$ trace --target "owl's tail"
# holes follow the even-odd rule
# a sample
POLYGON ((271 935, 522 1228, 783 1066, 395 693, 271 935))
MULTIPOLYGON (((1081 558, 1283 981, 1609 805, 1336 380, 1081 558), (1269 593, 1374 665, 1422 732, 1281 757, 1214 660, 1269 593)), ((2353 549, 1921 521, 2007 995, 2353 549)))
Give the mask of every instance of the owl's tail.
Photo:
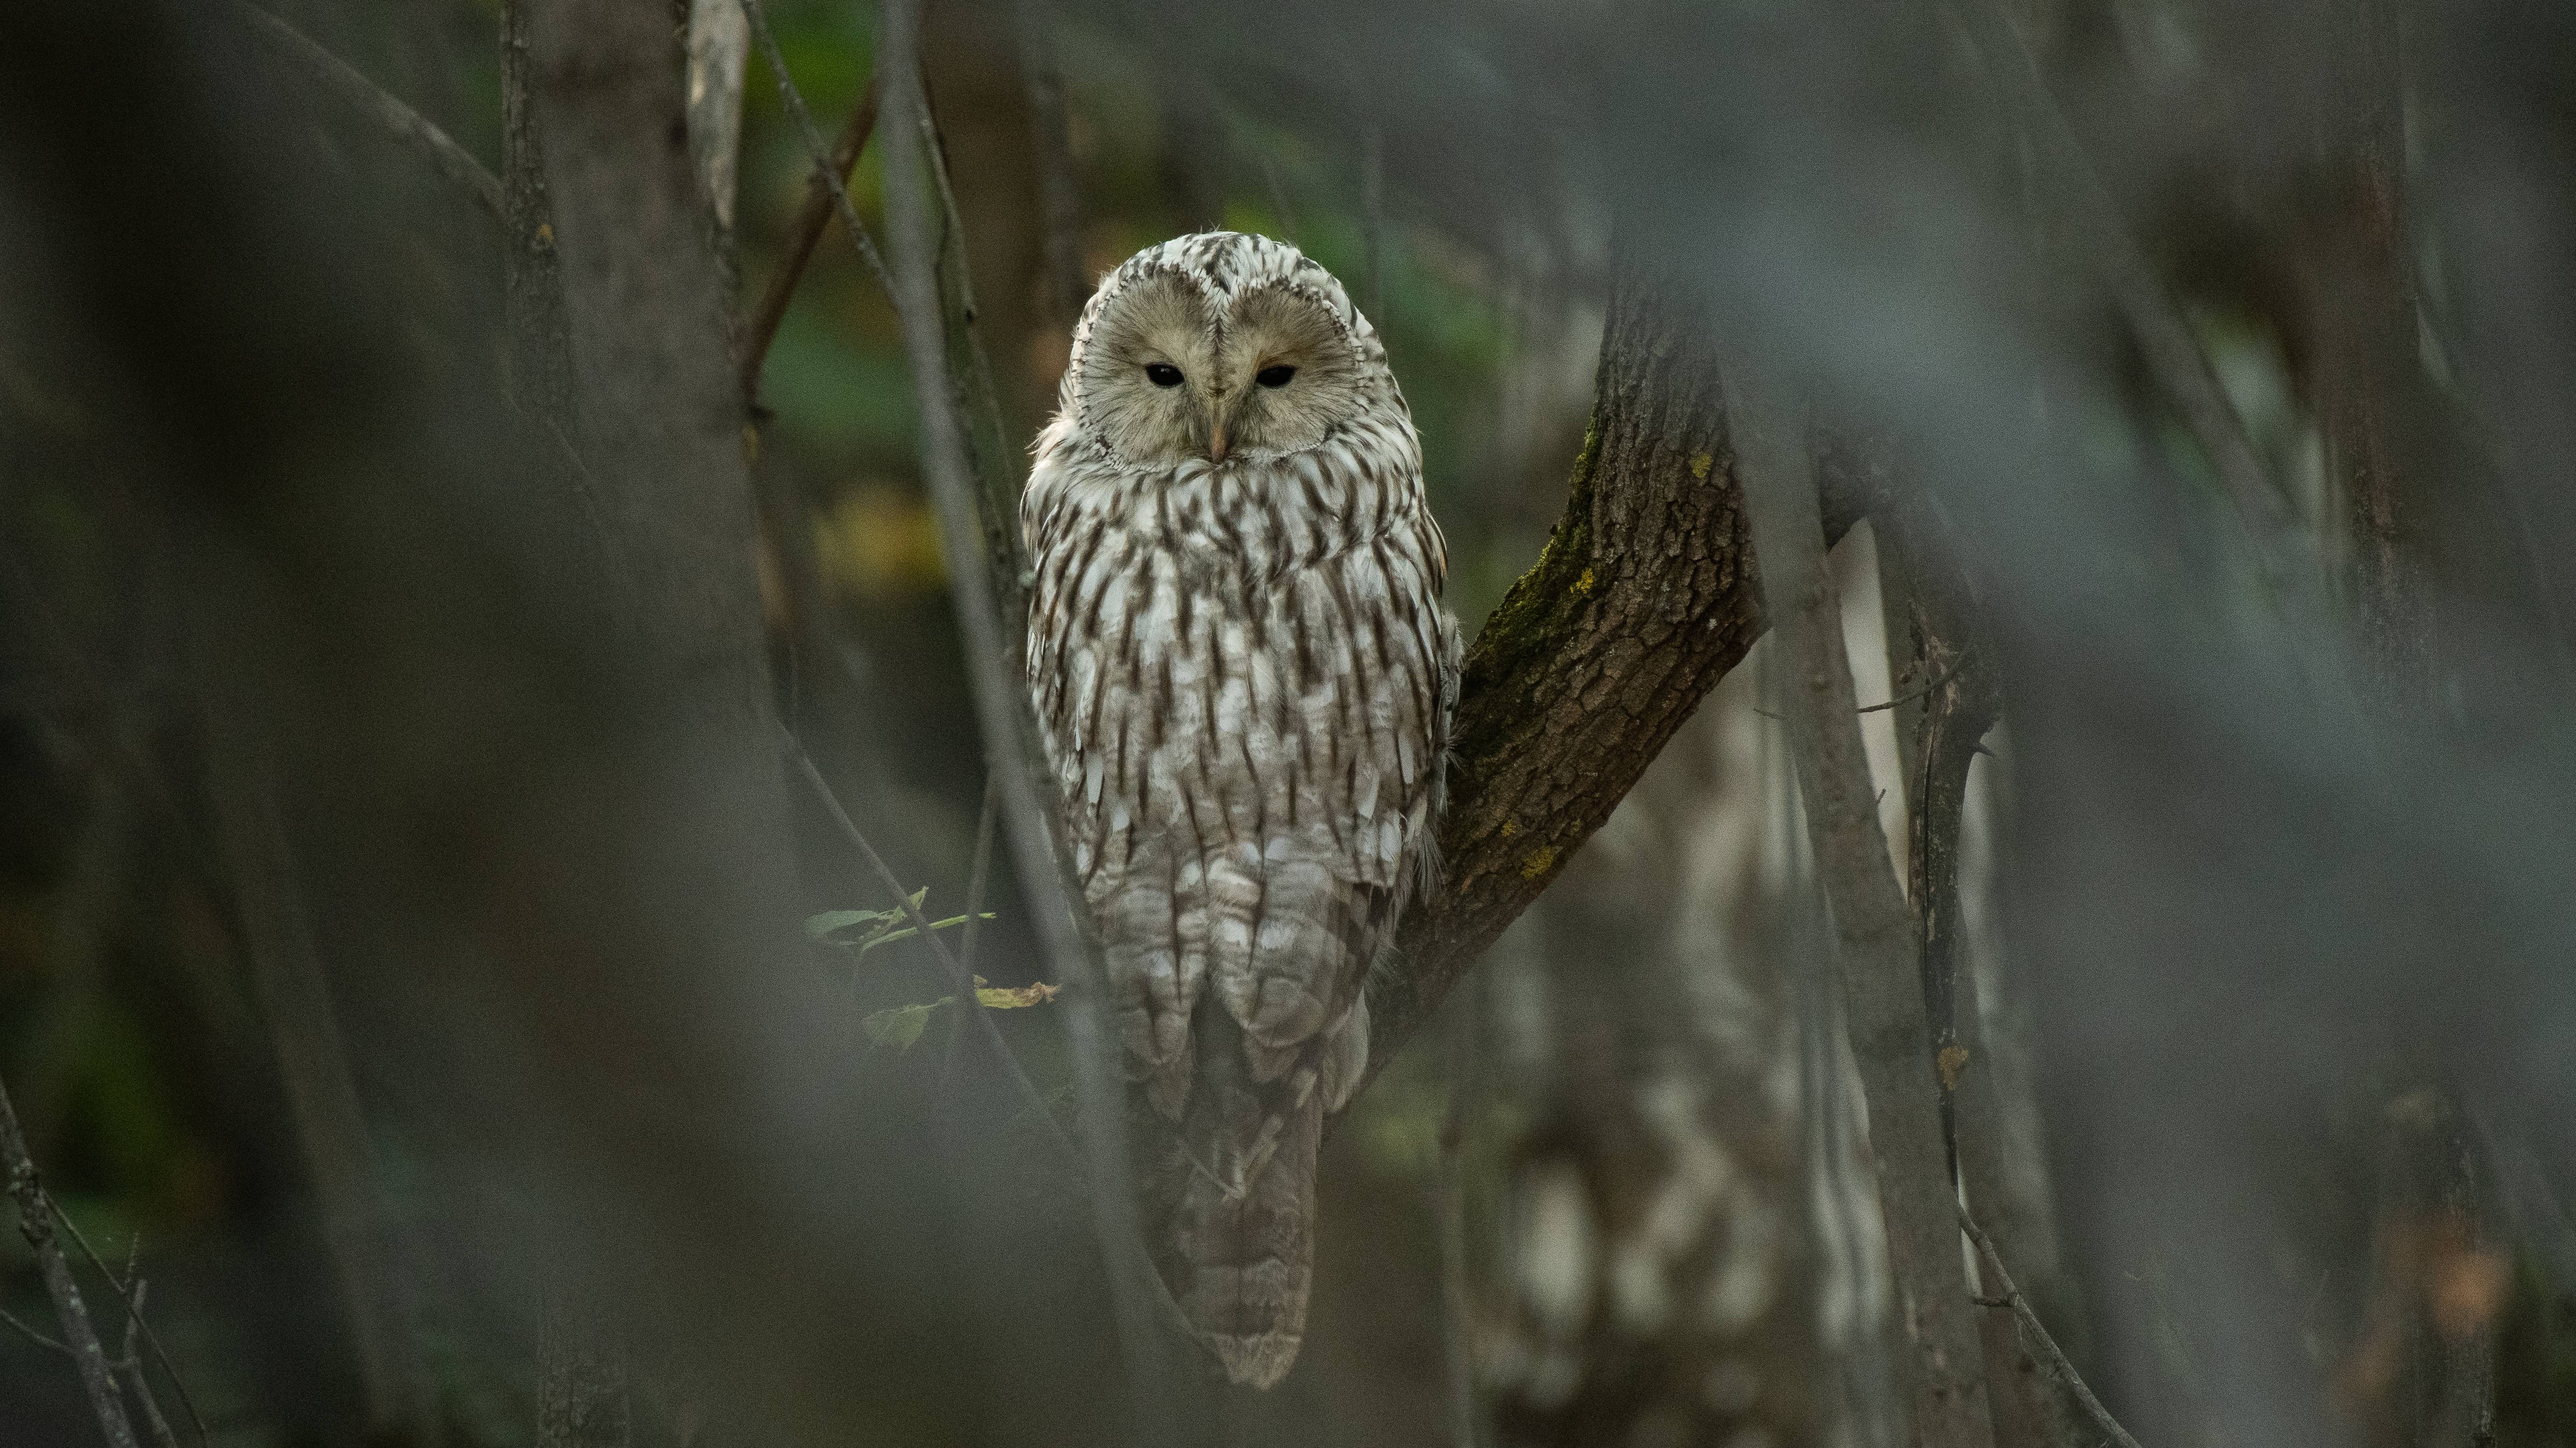
POLYGON ((1300 1349, 1312 1271, 1316 1160, 1327 1099, 1319 1039, 1309 1056, 1271 1082, 1253 1080, 1241 1031, 1223 1009, 1198 1012, 1200 1073, 1177 1137, 1178 1158, 1165 1163, 1167 1226, 1161 1255, 1167 1281, 1182 1311, 1220 1360, 1230 1380, 1266 1390, 1286 1373, 1300 1349))

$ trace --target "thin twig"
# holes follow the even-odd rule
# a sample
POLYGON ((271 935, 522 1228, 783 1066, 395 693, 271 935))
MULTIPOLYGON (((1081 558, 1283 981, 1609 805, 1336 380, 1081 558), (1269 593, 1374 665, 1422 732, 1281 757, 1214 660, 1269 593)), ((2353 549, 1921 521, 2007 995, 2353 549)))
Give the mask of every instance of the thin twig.
POLYGON ((1963 654, 1943 670, 1939 676, 1918 688, 1878 704, 1857 708, 1856 713, 1868 714, 1892 710, 1908 703, 1927 697, 1945 685, 1957 674, 1968 656, 1963 654))
POLYGON ((209 1428, 156 1332, 142 1315, 139 1303, 131 1299, 75 1222, 56 1203, 52 1205, 56 1220, 68 1231, 84 1257, 118 1295, 127 1310, 130 1323, 141 1330, 144 1340, 180 1394, 183 1406, 190 1416, 195 1433, 201 1443, 209 1440, 209 1428))
POLYGON ((354 107, 369 114, 396 137, 424 155, 442 174, 467 189, 484 208, 497 219, 503 215, 503 192, 499 181, 445 132, 285 21, 254 5, 238 2, 234 8, 258 31, 354 107))
POLYGON ((95 1414, 112 1448, 139 1448, 112 1375, 112 1367, 96 1334, 67 1259, 53 1230, 55 1218, 50 1198, 42 1186, 5 1088, 0 1086, 0 1170, 5 1170, 20 1215, 20 1231, 37 1259, 64 1332, 63 1348, 74 1358, 95 1414))
POLYGON ((72 1353, 72 1349, 60 1340, 47 1336, 4 1309, 0 1309, 0 1322, 14 1329, 24 1337, 40 1347, 68 1355, 72 1353))
MULTIPOLYGON (((1927 684, 1881 703, 1857 707, 1855 713, 1864 715, 1892 710, 1925 697, 1941 688, 1953 678, 1966 659, 1956 660, 1937 677, 1927 684)), ((1785 720, 1785 715, 1757 707, 1753 711, 1773 720, 1785 720)))
POLYGON ((2018 1321, 2048 1362, 2051 1371, 2067 1384, 2093 1423, 2120 1448, 2140 1448, 2138 1441, 2123 1428, 2089 1388, 2019 1291, 1988 1236, 1963 1205, 1958 1210, 1959 1224, 1979 1250, 1980 1260, 1994 1273, 1994 1285, 2000 1288, 2004 1302, 2012 1308, 2018 1321))
MULTIPOLYGON (((965 918, 959 952, 963 968, 970 976, 974 971, 984 897, 987 888, 1000 796, 999 780, 988 772, 971 864, 965 918)), ((962 1013, 950 1033, 940 1073, 941 1098, 945 1101, 956 1063, 958 1043, 966 1029, 962 1013)), ((962 1011, 982 1011, 981 997, 970 992, 965 995, 962 1011)))
MULTIPOLYGON (((833 158, 796 87, 770 27, 761 0, 740 0, 754 37, 781 93, 782 102, 807 150, 817 175, 823 180, 850 239, 881 286, 891 295, 895 288, 875 242, 851 203, 840 171, 834 168, 833 158)), ((877 86, 872 82, 871 93, 877 93, 877 86)), ((854 162, 858 147, 852 148, 854 162)), ((858 136, 862 146, 866 136, 858 136)))
MULTIPOLYGON (((784 239, 779 259, 747 328, 741 371, 745 398, 755 397, 764 363, 797 287, 835 211, 835 192, 819 171, 808 178, 805 195, 784 239)), ((873 75, 830 151, 831 173, 847 182, 876 125, 879 107, 879 83, 873 75)))
MULTIPOLYGON (((802 745, 782 728, 785 745, 814 795, 917 928, 920 938, 926 940, 949 972, 962 999, 973 997, 973 975, 933 926, 838 799, 802 745)), ((988 1040, 1030 1107, 1048 1127, 1051 1138, 1079 1165, 1082 1153, 1056 1122, 1043 1097, 986 1011, 973 1012, 983 1025, 988 1040)))
MULTIPOLYGON (((151 1390, 138 1353, 137 1333, 142 1326, 149 1284, 134 1275, 134 1253, 130 1251, 127 1278, 131 1291, 120 1369, 125 1375, 128 1387, 141 1407, 157 1448, 177 1448, 176 1438, 166 1417, 161 1411, 151 1390)), ((139 1233, 134 1242, 139 1249, 139 1233)))

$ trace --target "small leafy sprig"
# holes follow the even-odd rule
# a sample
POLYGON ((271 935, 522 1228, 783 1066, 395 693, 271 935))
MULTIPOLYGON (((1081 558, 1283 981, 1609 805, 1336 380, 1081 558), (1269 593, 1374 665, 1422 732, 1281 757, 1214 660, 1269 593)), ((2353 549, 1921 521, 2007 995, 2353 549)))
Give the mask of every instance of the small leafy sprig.
MULTIPOLYGON (((910 896, 911 909, 875 910, 843 909, 820 912, 805 919, 808 938, 849 952, 854 962, 876 948, 920 936, 922 930, 909 922, 913 913, 920 912, 929 890, 925 887, 910 896)), ((888 1048, 899 1053, 917 1043, 935 1012, 958 1003, 958 996, 950 995, 933 1000, 876 1011, 863 1018, 861 1025, 872 1047, 888 1048)), ((1045 982, 1017 988, 992 988, 981 975, 974 977, 976 1001, 986 1009, 1016 1009, 1038 1005, 1056 998, 1059 987, 1045 982)), ((930 922, 929 930, 938 931, 963 926, 970 917, 963 914, 930 922)), ((979 919, 995 919, 993 912, 982 912, 979 919)))
MULTIPOLYGON (((878 911, 849 909, 819 912, 806 918, 805 929, 809 939, 850 951, 855 959, 876 948, 916 937, 921 931, 907 922, 907 913, 900 909, 878 911)), ((971 917, 962 914, 931 922, 933 932, 961 926, 971 917)), ((926 886, 911 895, 912 908, 918 912, 929 891, 926 886)), ((980 918, 991 921, 996 916, 991 912, 983 912, 980 918)))
MULTIPOLYGON (((918 1041, 933 1016, 941 1008, 955 1005, 959 999, 952 994, 930 1002, 904 1005, 868 1014, 860 1023, 872 1046, 903 1052, 918 1041)), ((982 977, 977 975, 975 996, 980 1006, 987 1009, 1013 1009, 1035 1006, 1055 999, 1060 987, 1042 982, 1019 988, 991 988, 982 977)))

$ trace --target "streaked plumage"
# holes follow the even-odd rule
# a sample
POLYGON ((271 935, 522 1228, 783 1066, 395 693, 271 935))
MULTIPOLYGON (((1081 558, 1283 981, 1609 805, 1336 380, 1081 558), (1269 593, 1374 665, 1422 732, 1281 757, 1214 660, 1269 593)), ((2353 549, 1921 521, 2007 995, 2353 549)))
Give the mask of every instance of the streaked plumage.
POLYGON ((1412 890, 1435 868, 1431 840, 1457 672, 1457 628, 1439 603, 1446 556, 1422 489, 1419 442, 1376 333, 1331 275, 1287 244, 1222 231, 1181 238, 1141 252, 1106 277, 1079 322, 1056 417, 1040 435, 1021 520, 1035 575, 1026 659, 1048 754, 1063 790, 1074 858, 1105 943, 1113 1006, 1131 1074, 1173 1130, 1161 1145, 1158 1255, 1176 1297, 1237 1379, 1268 1387, 1294 1359, 1302 1329, 1312 1251, 1313 1169, 1322 1116, 1355 1090, 1368 1053, 1364 979, 1412 890))

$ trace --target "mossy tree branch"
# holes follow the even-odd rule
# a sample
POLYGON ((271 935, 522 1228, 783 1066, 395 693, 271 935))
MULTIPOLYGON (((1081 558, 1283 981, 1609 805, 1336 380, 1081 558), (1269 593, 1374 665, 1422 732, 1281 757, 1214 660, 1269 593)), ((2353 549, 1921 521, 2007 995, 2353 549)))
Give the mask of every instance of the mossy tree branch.
MULTIPOLYGON (((1698 309, 1632 264, 1616 276, 1605 323, 1592 420, 1574 467, 1566 510, 1541 555, 1477 634, 1465 661, 1440 847, 1446 870, 1440 887, 1411 908, 1400 929, 1397 960, 1371 983, 1372 1075, 1412 1036, 1485 949, 1527 908, 1611 813, 1718 681, 1741 660, 1765 627, 1712 332, 1698 309)), ((1843 459, 1829 452, 1821 461, 1828 535, 1838 538, 1856 517, 1867 494, 1843 459)))

